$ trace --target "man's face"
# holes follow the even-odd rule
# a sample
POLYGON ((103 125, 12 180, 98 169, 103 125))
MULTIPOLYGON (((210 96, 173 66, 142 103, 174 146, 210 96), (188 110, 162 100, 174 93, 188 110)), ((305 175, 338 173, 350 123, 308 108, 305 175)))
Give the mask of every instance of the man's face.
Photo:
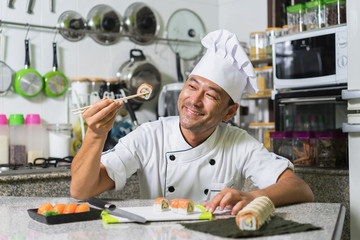
POLYGON ((195 75, 191 75, 187 81, 179 96, 178 105, 180 120, 180 125, 182 129, 189 130, 193 132, 204 133, 209 132, 209 135, 222 121, 226 121, 233 117, 228 114, 232 107, 228 105, 230 97, 221 87, 205 78, 195 75))

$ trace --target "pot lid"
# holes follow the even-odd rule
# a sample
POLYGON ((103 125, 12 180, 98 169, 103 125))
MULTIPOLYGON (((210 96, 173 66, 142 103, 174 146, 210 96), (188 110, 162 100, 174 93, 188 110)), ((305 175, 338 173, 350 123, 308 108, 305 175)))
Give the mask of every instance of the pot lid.
POLYGON ((64 38, 70 41, 78 41, 84 38, 85 36, 85 32, 81 30, 86 30, 86 21, 79 13, 70 10, 70 11, 63 12, 59 17, 57 27, 61 28, 63 29, 58 31, 64 38), (64 29, 71 29, 69 30, 62 30, 64 29), (79 30, 80 31, 75 31, 75 30, 79 30))
POLYGON ((126 10, 124 14, 124 28, 126 32, 130 35, 130 40, 136 43, 136 44, 145 45, 152 43, 158 35, 160 28, 160 23, 158 15, 148 6, 145 3, 137 2, 130 5, 126 10))
POLYGON ((104 45, 108 45, 116 43, 120 37, 120 35, 122 28, 121 17, 114 9, 107 5, 99 4, 92 8, 89 12, 87 16, 87 28, 95 33, 90 33, 90 37, 97 42, 104 45))
POLYGON ((200 41, 205 35, 205 27, 202 21, 198 15, 192 11, 188 9, 179 9, 171 15, 167 24, 167 39, 174 39, 190 41, 198 42, 198 43, 175 41, 169 41, 169 44, 173 52, 178 53, 182 59, 186 59, 188 60, 193 59, 201 53, 203 49, 203 47, 200 41))

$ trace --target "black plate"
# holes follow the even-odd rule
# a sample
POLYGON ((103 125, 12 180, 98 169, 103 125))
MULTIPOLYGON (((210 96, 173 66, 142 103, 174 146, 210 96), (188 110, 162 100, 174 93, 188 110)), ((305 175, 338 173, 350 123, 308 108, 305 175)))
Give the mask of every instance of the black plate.
POLYGON ((81 213, 63 214, 51 216, 45 216, 37 213, 37 209, 29 209, 27 210, 30 217, 35 220, 39 222, 51 225, 52 224, 57 224, 74 222, 83 221, 96 220, 102 218, 100 217, 102 210, 91 208, 90 207, 90 211, 81 213))

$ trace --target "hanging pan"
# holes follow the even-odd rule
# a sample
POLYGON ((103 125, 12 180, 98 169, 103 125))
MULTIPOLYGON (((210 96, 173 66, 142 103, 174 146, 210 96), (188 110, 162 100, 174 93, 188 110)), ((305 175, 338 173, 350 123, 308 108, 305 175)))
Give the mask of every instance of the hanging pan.
POLYGON ((3 30, 1 28, 0 31, 0 96, 5 95, 12 85, 14 74, 15 73, 5 62, 5 38, 3 34, 3 30))
POLYGON ((57 59, 57 46, 56 42, 53 42, 53 67, 52 71, 49 72, 44 75, 45 85, 45 93, 47 96, 54 97, 58 97, 64 94, 66 91, 68 87, 68 81, 65 75, 61 72, 57 70, 58 66, 57 59))
POLYGON ((85 34, 84 30, 86 30, 86 20, 78 13, 74 11, 69 10, 62 13, 59 17, 57 26, 60 28, 59 33, 66 39, 73 42, 82 40, 85 36, 85 34))
POLYGON ((135 2, 129 6, 126 10, 124 14, 124 28, 126 32, 130 35, 130 40, 140 45, 147 45, 152 43, 156 38, 160 30, 160 21, 157 13, 144 3, 140 2, 135 2))
POLYGON ((25 65, 24 69, 17 71, 15 75, 13 86, 14 90, 21 95, 25 97, 33 97, 39 94, 42 90, 44 86, 44 81, 42 76, 35 70, 30 68, 29 47, 29 40, 25 38, 25 65))

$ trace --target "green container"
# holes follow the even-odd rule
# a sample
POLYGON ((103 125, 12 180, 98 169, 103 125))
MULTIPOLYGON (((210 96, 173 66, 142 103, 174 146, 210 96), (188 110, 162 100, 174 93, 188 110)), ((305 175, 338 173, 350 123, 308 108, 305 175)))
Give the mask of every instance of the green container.
POLYGON ((339 24, 343 24, 346 23, 346 1, 344 0, 325 0, 325 12, 326 26, 330 26, 339 24))
POLYGON ((288 6, 287 9, 287 18, 288 32, 289 34, 294 33, 301 32, 306 30, 305 27, 304 21, 305 5, 303 4, 296 4, 298 5, 288 6))

